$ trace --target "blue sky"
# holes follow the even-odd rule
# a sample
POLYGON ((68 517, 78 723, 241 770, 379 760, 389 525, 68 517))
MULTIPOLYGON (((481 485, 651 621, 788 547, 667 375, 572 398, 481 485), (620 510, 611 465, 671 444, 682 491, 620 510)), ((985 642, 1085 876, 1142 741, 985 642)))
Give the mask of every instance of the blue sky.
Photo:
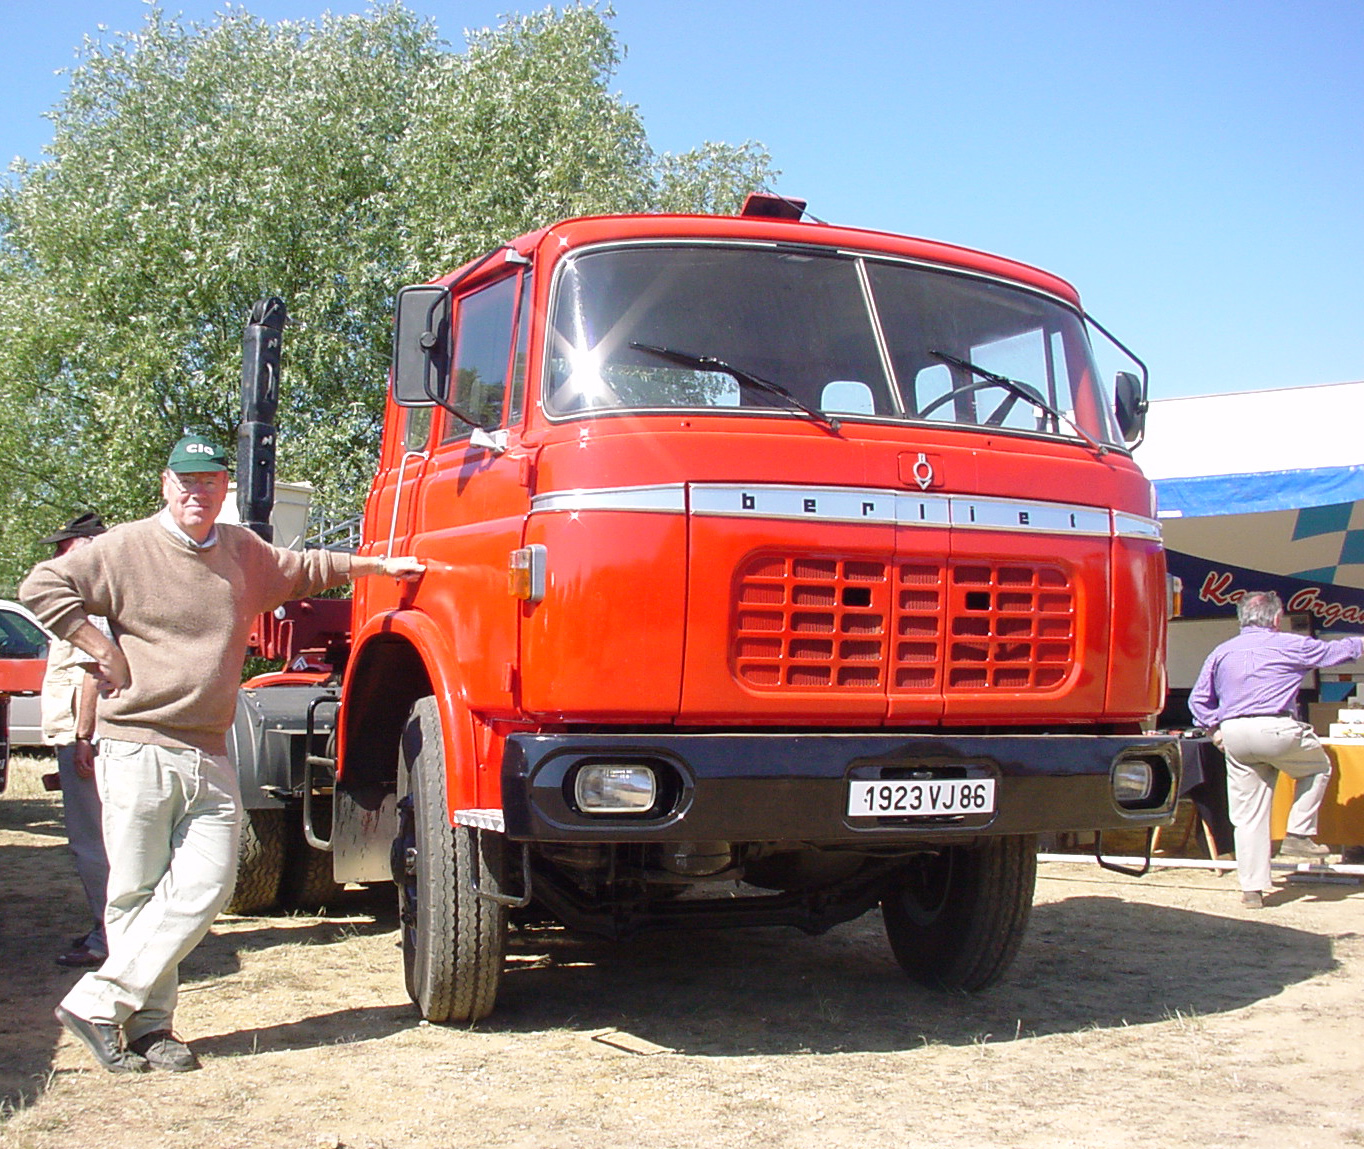
MULTIPOLYGON (((1148 361, 1154 398, 1364 379, 1364 5, 1354 0, 1141 0, 958 0, 954 3, 774 0, 615 0, 615 26, 628 55, 612 86, 639 107, 656 150, 682 151, 704 140, 762 141, 783 173, 779 190, 809 199, 811 211, 828 221, 945 239, 1035 263, 1074 282, 1092 313, 1148 361)), ((59 99, 77 44, 99 29, 136 30, 147 11, 141 0, 7 0, 0 63, 0 155, 40 159, 51 130, 42 116, 59 99)), ((459 47, 464 29, 495 23, 513 0, 407 0, 459 47)), ((368 4, 318 0, 252 0, 243 6, 268 21, 365 10, 368 4)), ((208 22, 223 3, 166 0, 163 9, 208 22)))

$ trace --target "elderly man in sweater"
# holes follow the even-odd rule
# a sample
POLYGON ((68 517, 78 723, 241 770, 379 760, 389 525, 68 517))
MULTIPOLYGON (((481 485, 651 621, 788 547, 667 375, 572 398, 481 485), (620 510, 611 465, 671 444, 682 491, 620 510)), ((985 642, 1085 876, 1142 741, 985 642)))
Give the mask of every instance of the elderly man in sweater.
POLYGON ((235 875, 241 808, 237 779, 225 752, 252 619, 286 602, 371 574, 416 580, 425 568, 413 557, 362 557, 321 550, 296 552, 270 546, 247 528, 216 523, 228 490, 227 460, 220 448, 193 434, 176 443, 162 476, 163 509, 152 517, 114 528, 87 547, 36 566, 20 589, 21 598, 53 632, 89 653, 98 664, 100 681, 98 782, 110 871, 106 917, 108 958, 79 981, 56 1009, 57 1018, 110 1072, 198 1069, 195 1054, 171 1032, 180 962, 203 938, 230 894, 235 875), (112 641, 88 620, 93 614, 108 619, 112 641))

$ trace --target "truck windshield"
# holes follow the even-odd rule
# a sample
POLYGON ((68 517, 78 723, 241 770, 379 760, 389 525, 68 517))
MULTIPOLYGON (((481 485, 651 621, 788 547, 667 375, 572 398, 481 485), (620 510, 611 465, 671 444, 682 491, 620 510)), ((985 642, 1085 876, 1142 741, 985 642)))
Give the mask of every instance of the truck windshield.
POLYGON ((555 418, 612 409, 757 409, 791 416, 793 404, 743 379, 748 374, 776 384, 809 408, 839 416, 979 426, 1120 445, 1080 316, 1051 298, 994 281, 893 260, 811 250, 678 243, 596 249, 568 257, 556 280, 544 407, 555 418), (991 373, 1024 383, 1064 419, 987 378, 991 373), (698 363, 665 360, 650 348, 684 349, 698 363), (719 360, 732 371, 707 370, 701 359, 719 360))

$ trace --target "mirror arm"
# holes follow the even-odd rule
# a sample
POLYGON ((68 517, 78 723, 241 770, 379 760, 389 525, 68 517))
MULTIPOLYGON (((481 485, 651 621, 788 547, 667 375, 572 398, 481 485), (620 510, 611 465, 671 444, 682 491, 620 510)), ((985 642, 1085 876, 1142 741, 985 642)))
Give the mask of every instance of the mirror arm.
POLYGON ((508 449, 508 433, 506 429, 498 429, 491 432, 481 427, 477 427, 471 432, 469 442, 472 447, 486 449, 496 456, 504 454, 508 449))
POLYGON ((1145 418, 1149 408, 1149 372, 1146 363, 1089 313, 1082 310, 1084 320, 1095 328, 1111 343, 1139 367, 1141 374, 1140 392, 1137 398, 1135 414, 1138 420, 1138 433, 1136 439, 1127 445, 1129 450, 1135 450, 1144 441, 1145 427, 1145 418))
POLYGON ((1088 312, 1083 312, 1084 319, 1099 331, 1115 346, 1132 360, 1140 368, 1142 381, 1141 392, 1139 399, 1139 414, 1145 415, 1149 404, 1149 373, 1145 362, 1100 323, 1088 312))

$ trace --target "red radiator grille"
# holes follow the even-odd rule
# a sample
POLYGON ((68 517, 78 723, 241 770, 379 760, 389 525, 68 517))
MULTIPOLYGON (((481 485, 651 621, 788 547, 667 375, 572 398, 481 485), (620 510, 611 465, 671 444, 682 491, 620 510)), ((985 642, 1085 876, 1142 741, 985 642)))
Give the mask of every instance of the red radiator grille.
POLYGON ((835 688, 864 691, 882 689, 885 663, 886 619, 889 615, 888 564, 882 561, 836 556, 768 556, 757 556, 739 573, 732 645, 733 664, 738 680, 758 688, 835 688))
POLYGON ((731 650, 734 673, 741 682, 759 689, 833 689, 903 693, 992 690, 1026 691, 1055 689, 1070 673, 1075 653, 1073 588, 1062 568, 1015 563, 995 565, 924 560, 892 563, 861 557, 820 555, 756 556, 738 574, 731 650))
POLYGON ((904 562, 898 565, 895 622, 896 639, 892 665, 892 690, 896 693, 939 692, 942 661, 942 632, 945 595, 943 565, 936 561, 919 562, 904 562))
POLYGON ((1075 596, 1070 580, 1061 568, 1017 563, 994 565, 962 563, 952 565, 949 593, 950 632, 946 663, 946 689, 967 691, 998 689, 1013 691, 1049 690, 1059 686, 1070 673, 1075 659, 1075 596))

